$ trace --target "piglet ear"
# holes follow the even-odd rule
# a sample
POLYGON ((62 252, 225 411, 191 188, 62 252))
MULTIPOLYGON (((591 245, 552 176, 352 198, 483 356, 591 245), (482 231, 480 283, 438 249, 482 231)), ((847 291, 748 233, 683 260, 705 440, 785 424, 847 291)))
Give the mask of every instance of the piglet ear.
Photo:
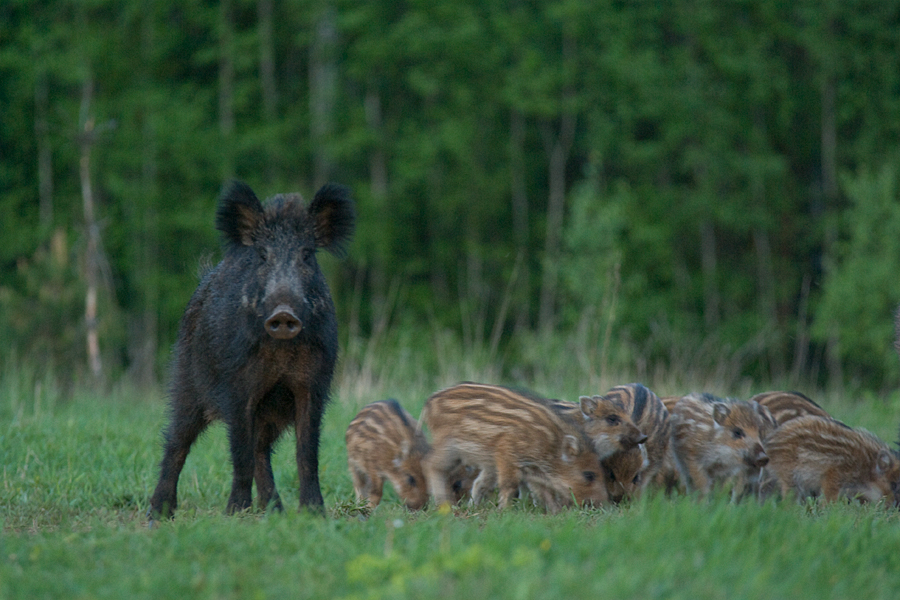
POLYGON ((755 401, 751 401, 751 405, 764 422, 768 427, 777 427, 777 423, 774 417, 771 413, 769 409, 765 406, 755 401))
POLYGON ((264 211, 261 203, 250 187, 245 183, 238 181, 232 181, 223 188, 216 215, 216 228, 223 233, 228 243, 237 246, 243 245, 248 246, 253 244, 260 226, 264 219, 264 211))
POLYGON ((713 417, 716 424, 720 425, 724 425, 725 421, 730 413, 731 411, 730 407, 726 403, 722 402, 713 402, 713 417))
POLYGON ((563 449, 561 459, 566 463, 571 463, 581 451, 581 445, 577 437, 566 434, 563 439, 563 449))
POLYGON ((314 232, 316 247, 322 248, 339 257, 343 257, 346 253, 346 245, 353 235, 355 224, 355 213, 349 188, 338 184, 330 183, 322 187, 316 194, 309 207, 308 211, 314 225, 314 232))
POLYGON ((590 418, 597 410, 600 398, 600 396, 580 396, 579 401, 581 410, 585 418, 590 418))
POLYGON ((891 468, 894 458, 889 450, 881 450, 877 458, 876 467, 876 474, 880 476, 888 472, 891 468))

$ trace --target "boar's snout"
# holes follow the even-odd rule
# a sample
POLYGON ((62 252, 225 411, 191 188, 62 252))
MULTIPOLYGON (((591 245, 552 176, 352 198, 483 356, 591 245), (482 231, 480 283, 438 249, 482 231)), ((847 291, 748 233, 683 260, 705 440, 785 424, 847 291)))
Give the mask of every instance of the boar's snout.
POLYGON ((766 466, 769 462, 769 458, 762 447, 763 446, 757 444, 750 455, 746 458, 750 466, 758 468, 766 466))
POLYGON ((630 426, 625 434, 621 438, 621 443, 624 448, 629 449, 637 446, 646 442, 649 437, 634 426, 630 426))
POLYGON ((294 338, 301 331, 301 323, 291 308, 285 304, 281 304, 274 309, 272 313, 265 321, 265 327, 266 331, 273 339, 286 340, 294 338))

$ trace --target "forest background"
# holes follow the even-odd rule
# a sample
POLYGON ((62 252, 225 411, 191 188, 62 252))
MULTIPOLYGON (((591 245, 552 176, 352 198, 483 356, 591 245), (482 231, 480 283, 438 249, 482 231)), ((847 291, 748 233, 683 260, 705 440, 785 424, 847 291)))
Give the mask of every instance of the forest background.
POLYGON ((402 2, 331 0, 3 0, 0 13, 0 359, 8 366, 30 364, 36 378, 62 387, 126 380, 149 387, 163 380, 177 325, 203 263, 220 256, 213 214, 221 184, 234 177, 247 181, 261 197, 296 190, 309 197, 327 180, 349 185, 357 201, 358 231, 346 261, 323 259, 342 325, 343 368, 363 369, 366 347, 435 354, 448 342, 497 366, 498 379, 523 383, 548 359, 581 362, 590 373, 622 371, 639 380, 657 369, 715 371, 728 382, 750 379, 792 387, 840 385, 877 392, 896 388, 899 366, 893 348, 893 312, 900 300, 900 6, 896 0, 615 1, 436 0, 402 2))

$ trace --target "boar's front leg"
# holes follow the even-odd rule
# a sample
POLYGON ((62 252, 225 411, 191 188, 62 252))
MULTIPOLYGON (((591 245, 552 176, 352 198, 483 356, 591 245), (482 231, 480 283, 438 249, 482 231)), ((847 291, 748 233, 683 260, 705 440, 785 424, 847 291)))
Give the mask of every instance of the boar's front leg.
POLYGON ((231 492, 226 509, 227 514, 232 514, 249 508, 252 504, 252 485, 255 471, 256 427, 256 416, 252 410, 248 410, 247 414, 229 420, 229 438, 233 470, 233 479, 231 492))
POLYGON ((260 423, 258 429, 254 462, 255 466, 254 478, 257 490, 259 509, 266 510, 270 505, 274 511, 283 511, 283 506, 275 485, 271 462, 272 448, 279 435, 278 426, 274 423, 260 423))
POLYGON ((298 386, 293 389, 295 406, 296 452, 299 480, 299 504, 301 508, 306 507, 318 512, 323 512, 324 503, 319 484, 318 473, 318 451, 321 421, 325 402, 325 398, 314 398, 306 386, 298 386))

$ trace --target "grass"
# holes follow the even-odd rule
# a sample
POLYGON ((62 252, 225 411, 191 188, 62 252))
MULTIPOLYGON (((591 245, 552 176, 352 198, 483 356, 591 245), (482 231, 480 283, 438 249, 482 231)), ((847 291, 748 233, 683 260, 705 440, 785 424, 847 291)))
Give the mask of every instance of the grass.
MULTIPOLYGON (((275 478, 288 510, 282 514, 222 515, 231 484, 225 428, 216 425, 196 443, 180 480, 177 518, 148 531, 145 512, 155 482, 165 410, 163 395, 122 389, 102 396, 79 391, 67 399, 48 383, 36 387, 26 371, 7 369, 0 384, 0 598, 432 598, 868 598, 894 598, 900 583, 900 514, 877 506, 799 504, 784 502, 730 504, 723 496, 711 499, 649 497, 629 506, 570 511, 546 516, 523 504, 502 513, 489 505, 473 509, 405 511, 388 485, 383 504, 368 519, 361 516, 346 469, 343 430, 363 404, 394 395, 416 415, 429 392, 460 379, 486 379, 497 374, 479 370, 478 357, 441 339, 443 359, 453 370, 419 369, 414 346, 381 355, 403 360, 371 360, 364 374, 350 358, 335 386, 335 398, 326 416, 320 457, 322 486, 328 513, 324 519, 297 511, 297 478, 290 436, 281 441, 274 458, 275 478)), ((894 440, 900 411, 899 397, 846 400, 838 393, 823 396, 801 389, 849 424, 864 426, 888 440, 894 440)), ((559 371, 557 378, 544 372, 535 391, 560 397, 572 397, 583 374, 559 371)), ((770 386, 733 390, 706 383, 714 393, 746 396, 770 386)), ((650 386, 671 394, 670 382, 651 381, 650 386)))

